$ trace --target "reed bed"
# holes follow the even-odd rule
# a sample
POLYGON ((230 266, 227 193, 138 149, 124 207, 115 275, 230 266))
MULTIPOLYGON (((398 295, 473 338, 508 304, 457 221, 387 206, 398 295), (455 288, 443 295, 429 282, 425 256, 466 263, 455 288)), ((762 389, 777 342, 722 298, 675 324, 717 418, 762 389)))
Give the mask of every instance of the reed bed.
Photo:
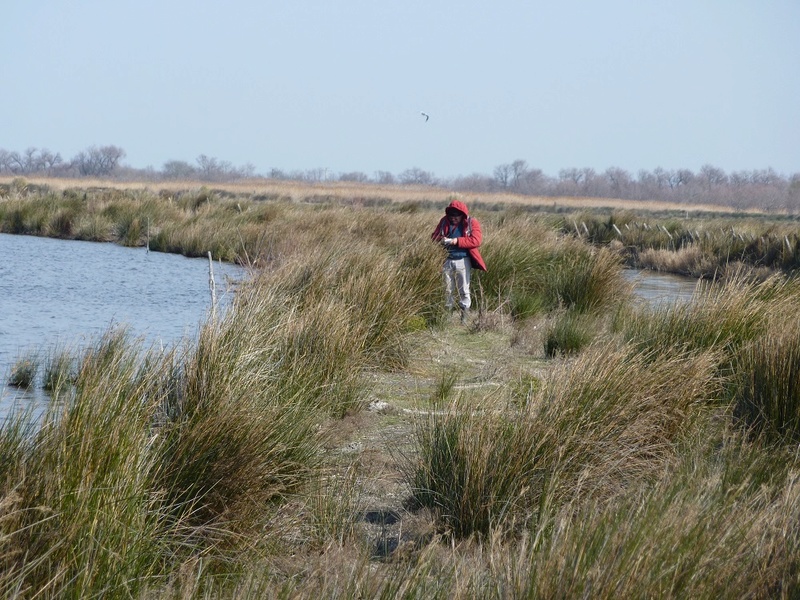
POLYGON ((579 312, 587 312, 606 309, 626 299, 630 291, 622 279, 620 258, 606 247, 596 250, 577 240, 559 236, 545 221, 531 217, 517 218, 501 225, 487 244, 484 255, 491 268, 480 279, 484 296, 493 307, 507 306, 513 316, 524 318, 563 308, 579 312))
POLYGON ((602 324, 595 316, 570 310, 556 311, 547 322, 543 343, 545 355, 552 358, 560 355, 577 353, 589 345, 602 331, 602 324))
MULTIPOLYGON (((45 180, 36 183, 14 182, 0 200, 0 231, 99 241, 116 241, 133 247, 152 243, 151 249, 204 257, 210 250, 217 259, 247 263, 282 253, 284 236, 265 238, 259 225, 271 220, 275 225, 274 212, 293 227, 302 227, 302 221, 293 217, 303 207, 327 208, 335 206, 378 210, 384 214, 403 214, 403 219, 417 213, 432 213, 446 204, 448 191, 429 187, 360 185, 339 183, 306 184, 256 181, 210 187, 188 182, 137 183, 79 182, 45 180)), ((744 264, 751 268, 790 271, 800 266, 800 241, 795 220, 784 215, 759 215, 743 212, 720 211, 718 207, 691 207, 651 202, 628 202, 586 199, 521 197, 510 194, 489 194, 467 200, 473 211, 501 216, 495 221, 505 230, 504 220, 526 220, 534 214, 543 216, 562 234, 584 239, 596 246, 620 245, 628 265, 706 278, 719 277, 733 264, 744 264)), ((508 249, 498 248, 500 259, 508 249)))
MULTIPOLYGON (((800 503, 797 394, 799 292, 796 280, 777 276, 763 281, 745 274, 702 287, 693 302, 651 309, 629 303, 618 251, 594 246, 549 220, 515 211, 476 213, 484 225, 488 272, 475 275, 475 295, 480 311, 509 317, 513 332, 447 328, 442 309, 441 250, 428 240, 444 201, 344 204, 323 195, 312 202, 262 200, 205 189, 159 196, 140 190, 47 192, 32 204, 16 198, 0 202, 0 224, 17 223, 33 232, 98 230, 123 243, 151 243, 150 248, 223 257, 254 267, 225 314, 209 316, 196 341, 165 351, 144 348, 123 331, 111 331, 85 351, 58 351, 44 363, 58 391, 44 418, 17 413, 0 429, 0 593, 5 597, 328 597, 425 598, 592 597, 792 598, 800 594, 800 503), (346 455, 335 448, 343 422, 356 423, 378 374, 396 376, 427 368, 436 380, 418 387, 420 414, 405 443, 396 446, 408 492, 403 512, 430 516, 431 531, 381 554, 359 535, 370 487, 367 455, 346 455), (433 338, 444 336, 461 350, 504 337, 508 346, 528 335, 543 343, 540 360, 526 347, 515 365, 481 364, 483 372, 512 373, 496 387, 465 386, 477 365, 465 359, 456 370, 410 360, 433 338), (75 212, 57 216, 65 198, 75 212)), ((612 222, 622 231, 635 220, 612 222)))
MULTIPOLYGON (((136 595, 150 589, 168 589, 181 564, 205 557, 204 574, 217 578, 245 548, 270 545, 260 535, 280 507, 322 476, 322 448, 330 422, 359 409, 367 386, 363 371, 375 368, 400 369, 407 359, 407 335, 433 318, 439 298, 438 251, 432 244, 414 244, 381 249, 367 240, 339 242, 330 237, 324 251, 302 247, 241 287, 230 310, 219 319, 209 318, 196 344, 164 354, 144 350, 121 331, 111 332, 83 354, 59 353, 53 371, 63 390, 41 423, 22 420, 3 429, 3 480, 10 482, 2 519, 5 546, 0 587, 6 595, 17 589, 53 596, 136 595), (65 373, 76 364, 74 377, 65 373)), ((347 526, 317 506, 320 532, 347 531, 347 526)))
POLYGON ((20 388, 29 388, 35 385, 37 374, 39 370, 39 359, 36 353, 29 353, 16 361, 12 366, 8 381, 9 385, 20 388))
POLYGON ((793 318, 769 330, 745 346, 736 356, 736 382, 734 394, 734 404, 737 416, 760 434, 775 442, 796 444, 800 439, 800 397, 796 383, 800 374, 800 334, 795 319, 793 318))
POLYGON ((796 302, 787 292, 787 284, 783 278, 775 277, 762 284, 739 278, 726 284, 714 285, 701 285, 697 291, 693 302, 675 302, 663 308, 642 307, 617 313, 614 327, 622 336, 643 348, 663 353, 669 353, 675 348, 686 348, 694 350, 718 349, 723 351, 722 358, 729 362, 733 356, 743 345, 757 337, 768 325, 770 312, 787 308, 796 302))
POLYGON ((629 211, 617 211, 605 219, 585 211, 565 217, 560 226, 562 231, 587 240, 596 245, 618 244, 623 248, 627 263, 632 266, 709 279, 722 276, 734 265, 744 265, 753 270, 792 272, 800 266, 800 241, 796 219, 778 215, 756 217, 744 214, 732 216, 707 214, 690 216, 687 211, 685 218, 636 215, 629 211))
POLYGON ((525 411, 494 412, 486 408, 457 401, 443 414, 436 412, 418 432, 419 462, 412 466, 412 485, 418 503, 438 510, 442 522, 455 537, 485 536, 502 527, 518 526, 536 518, 544 503, 565 503, 567 499, 611 497, 621 488, 649 476, 671 458, 671 445, 693 416, 693 407, 713 394, 717 383, 708 369, 709 356, 658 357, 640 353, 632 347, 614 348, 598 346, 567 362, 524 399, 525 411), (681 381, 675 381, 675 372, 682 372, 681 381))

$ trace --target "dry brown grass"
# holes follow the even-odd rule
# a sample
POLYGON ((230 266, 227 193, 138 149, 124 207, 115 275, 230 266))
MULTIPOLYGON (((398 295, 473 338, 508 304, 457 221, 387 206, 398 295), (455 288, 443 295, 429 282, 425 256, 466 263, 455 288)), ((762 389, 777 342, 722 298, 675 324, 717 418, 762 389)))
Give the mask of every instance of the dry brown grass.
MULTIPOLYGON (((72 188, 108 188, 120 190, 142 190, 176 192, 198 189, 204 187, 245 196, 267 196, 297 201, 316 197, 346 200, 352 202, 364 201, 378 198, 398 202, 420 202, 424 201, 445 202, 452 192, 445 188, 422 186, 343 182, 326 182, 314 183, 256 178, 224 183, 195 180, 151 181, 123 181, 100 179, 85 179, 32 177, 24 179, 30 184, 44 186, 61 191, 72 188)), ((530 196, 503 192, 485 193, 467 193, 463 194, 468 204, 471 200, 512 205, 551 207, 555 209, 589 209, 610 208, 619 210, 642 211, 731 212, 730 207, 705 204, 688 205, 679 203, 648 200, 631 200, 604 198, 530 196)), ((3 176, 0 180, 0 184, 9 184, 17 177, 3 176)))
POLYGON ((689 245, 675 251, 663 249, 646 249, 639 254, 638 259, 640 268, 682 274, 697 278, 712 276, 720 268, 719 263, 715 261, 697 245, 689 245))

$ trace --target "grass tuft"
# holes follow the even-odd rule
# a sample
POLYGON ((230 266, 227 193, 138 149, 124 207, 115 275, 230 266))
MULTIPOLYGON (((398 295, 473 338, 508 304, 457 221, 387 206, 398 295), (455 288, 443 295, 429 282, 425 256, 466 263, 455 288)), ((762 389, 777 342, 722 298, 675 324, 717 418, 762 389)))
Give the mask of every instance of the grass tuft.
POLYGON ((33 387, 39 367, 38 356, 31 354, 17 360, 12 367, 8 382, 12 386, 25 389, 33 387))

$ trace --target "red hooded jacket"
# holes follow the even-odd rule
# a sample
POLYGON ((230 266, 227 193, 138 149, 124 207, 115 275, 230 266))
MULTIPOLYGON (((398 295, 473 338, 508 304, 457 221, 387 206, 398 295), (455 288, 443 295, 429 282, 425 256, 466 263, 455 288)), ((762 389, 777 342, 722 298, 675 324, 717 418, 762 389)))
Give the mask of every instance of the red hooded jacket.
MULTIPOLYGON (((458 210, 466 216, 464 236, 456 238, 458 248, 466 249, 471 259, 472 267, 479 270, 486 271, 486 265, 478 249, 482 241, 482 236, 480 224, 478 220, 469 216, 467 206, 462 202, 458 200, 454 200, 446 207, 458 210)), ((448 236, 450 229, 450 223, 445 215, 439 222, 431 236, 432 240, 437 242, 448 236)))

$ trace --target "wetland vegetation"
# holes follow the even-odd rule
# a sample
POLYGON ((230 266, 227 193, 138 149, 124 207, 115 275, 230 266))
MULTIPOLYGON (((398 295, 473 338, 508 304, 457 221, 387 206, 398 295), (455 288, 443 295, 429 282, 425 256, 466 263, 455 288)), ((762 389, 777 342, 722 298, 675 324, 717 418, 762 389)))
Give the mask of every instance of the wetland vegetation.
POLYGON ((166 351, 147 347, 114 329, 80 352, 56 351, 43 367, 53 401, 41 421, 18 413, 0 430, 0 593, 6 597, 261 597, 506 598, 593 597, 792 598, 800 594, 800 456, 800 398, 795 390, 800 342, 800 283, 794 278, 797 224, 788 216, 638 207, 486 197, 465 198, 486 231, 482 251, 490 270, 476 276, 474 321, 463 328, 442 311, 441 253, 428 237, 445 204, 446 193, 364 188, 258 190, 190 188, 32 187, 18 184, 0 199, 0 231, 108 241, 237 262, 253 270, 224 315, 206 321, 197 341, 166 351), (704 277, 694 301, 656 307, 633 302, 621 270, 627 263, 704 277))

